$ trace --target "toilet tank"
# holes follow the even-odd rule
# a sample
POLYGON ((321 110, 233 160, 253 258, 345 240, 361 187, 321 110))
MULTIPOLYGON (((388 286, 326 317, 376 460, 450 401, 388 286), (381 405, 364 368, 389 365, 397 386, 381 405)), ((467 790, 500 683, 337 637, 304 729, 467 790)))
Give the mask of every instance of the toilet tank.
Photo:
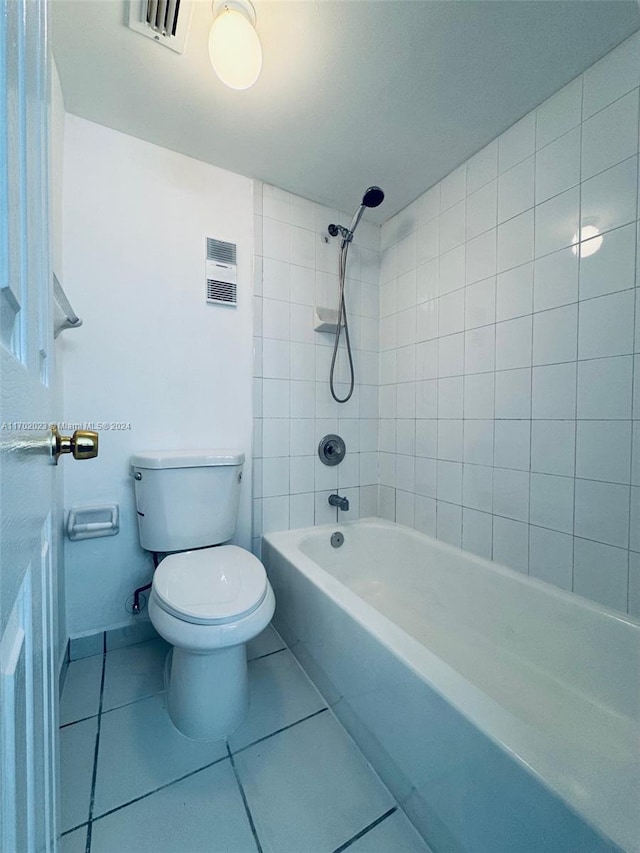
POLYGON ((135 494, 140 543, 144 549, 156 552, 169 552, 209 546, 229 541, 236 529, 244 454, 238 451, 216 450, 186 451, 188 450, 140 452, 131 458, 135 487, 135 494))

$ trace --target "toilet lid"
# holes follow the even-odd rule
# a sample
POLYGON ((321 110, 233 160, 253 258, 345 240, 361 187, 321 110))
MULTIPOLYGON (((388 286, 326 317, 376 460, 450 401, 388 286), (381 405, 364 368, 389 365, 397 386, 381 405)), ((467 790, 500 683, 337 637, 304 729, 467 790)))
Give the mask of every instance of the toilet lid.
POLYGON ((262 563, 251 553, 237 546, 229 545, 202 549, 169 555, 162 560, 155 572, 153 579, 153 589, 161 605, 169 612, 186 621, 208 624, 229 621, 254 610, 264 598, 267 588, 267 577, 262 563))

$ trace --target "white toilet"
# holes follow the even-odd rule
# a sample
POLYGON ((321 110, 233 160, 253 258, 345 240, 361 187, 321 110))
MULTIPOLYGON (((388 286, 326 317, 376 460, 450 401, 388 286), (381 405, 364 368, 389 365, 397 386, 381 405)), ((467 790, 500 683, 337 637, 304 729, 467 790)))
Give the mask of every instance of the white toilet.
POLYGON ((225 738, 241 724, 248 706, 248 686, 245 643, 267 627, 275 610, 275 598, 261 562, 251 553, 237 546, 219 544, 231 540, 236 528, 244 454, 233 451, 142 451, 132 457, 140 543, 145 550, 167 554, 155 571, 149 603, 150 620, 160 635, 173 646, 167 661, 166 682, 169 715, 177 729, 190 738, 205 741, 225 738))

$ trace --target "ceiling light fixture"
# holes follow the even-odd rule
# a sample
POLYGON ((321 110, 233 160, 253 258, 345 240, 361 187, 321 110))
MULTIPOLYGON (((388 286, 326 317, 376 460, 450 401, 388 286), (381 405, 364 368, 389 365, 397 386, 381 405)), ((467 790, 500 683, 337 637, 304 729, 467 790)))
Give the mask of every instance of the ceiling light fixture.
POLYGON ((214 19, 210 32, 208 45, 210 60, 216 74, 224 84, 233 89, 242 90, 250 88, 258 79, 262 66, 262 50, 259 38, 255 29, 256 15, 253 5, 247 0, 215 0, 212 4, 214 19))

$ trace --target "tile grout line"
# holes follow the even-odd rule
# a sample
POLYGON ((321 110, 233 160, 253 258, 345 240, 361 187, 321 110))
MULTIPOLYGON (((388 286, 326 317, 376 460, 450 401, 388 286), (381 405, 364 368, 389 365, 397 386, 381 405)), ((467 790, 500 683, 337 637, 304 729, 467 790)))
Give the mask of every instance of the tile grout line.
POLYGON ((208 764, 198 768, 182 776, 172 780, 158 787, 131 800, 121 804, 103 813, 92 819, 92 823, 128 807, 173 785, 183 781, 220 763, 227 760, 228 756, 223 756, 208 764))
POLYGON ((379 825, 398 810, 398 806, 394 806, 375 820, 373 821, 333 851, 333 853, 341 853, 353 845, 357 841, 379 825))
MULTIPOLYGON (((198 768, 178 778, 164 784, 131 800, 121 804, 101 814, 96 817, 92 817, 91 822, 94 822, 123 809, 175 784, 183 781, 226 760, 228 756, 224 756, 208 764, 198 768)), ((275 731, 237 750, 234 754, 238 754, 255 745, 303 722, 329 709, 323 708, 318 711, 291 724, 275 731)), ((63 833, 65 834, 88 824, 85 822, 63 833)))
POLYGON ((91 849, 92 831, 92 819, 94 807, 95 795, 95 790, 97 775, 97 769, 100 740, 102 711, 106 668, 106 635, 104 641, 99 704, 97 720, 97 728, 95 746, 90 798, 85 853, 90 853, 91 849))
POLYGON ((276 730, 240 748, 231 753, 235 755, 239 754, 254 746, 267 740, 275 736, 315 717, 329 710, 328 705, 294 722, 276 730))
POLYGON ((263 853, 263 851, 257 832, 253 818, 246 796, 245 792, 236 767, 233 754, 227 742, 226 745, 229 759, 243 803, 247 817, 256 846, 258 853, 263 853))

